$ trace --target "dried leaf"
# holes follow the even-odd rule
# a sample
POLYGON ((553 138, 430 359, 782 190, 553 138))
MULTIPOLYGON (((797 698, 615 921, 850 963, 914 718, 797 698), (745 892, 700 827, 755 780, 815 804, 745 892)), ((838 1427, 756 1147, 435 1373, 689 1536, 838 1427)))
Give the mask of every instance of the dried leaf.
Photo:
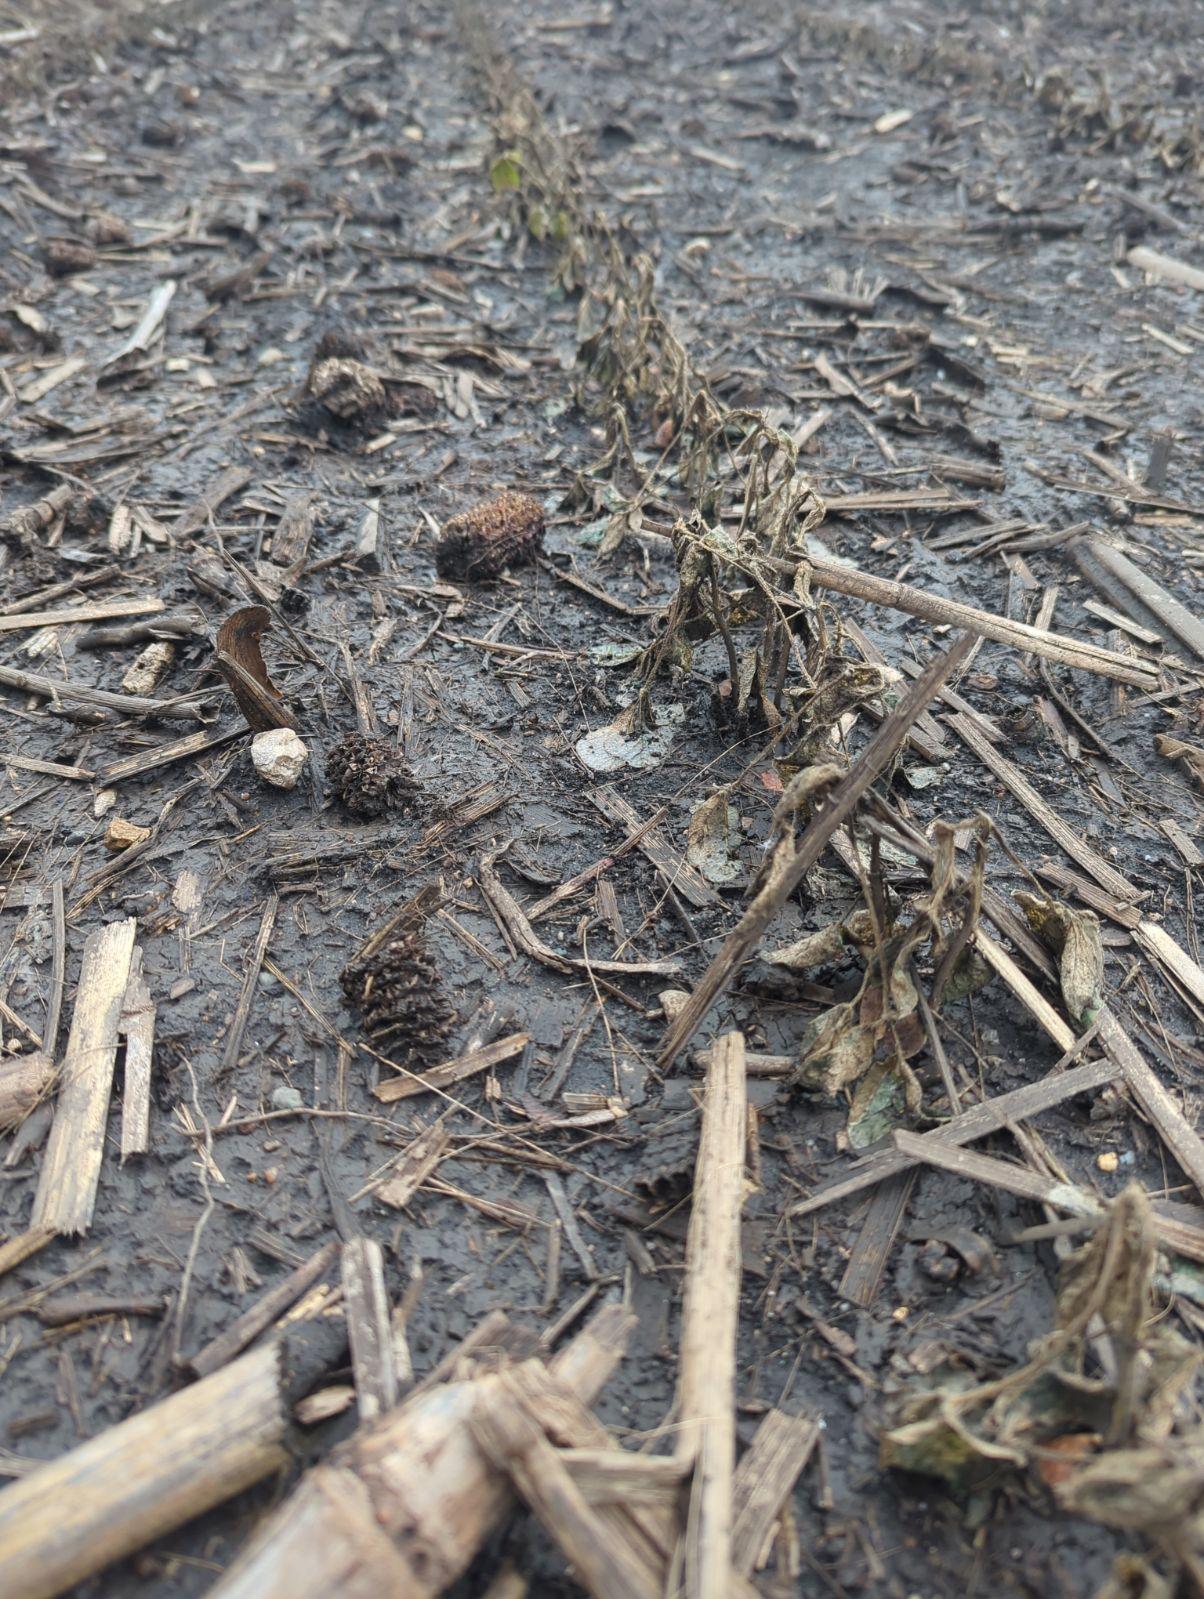
POLYGON ((591 771, 610 772, 626 767, 644 769, 659 765, 667 756, 677 729, 685 719, 685 708, 677 703, 658 709, 656 726, 641 732, 638 702, 620 714, 612 724, 585 735, 575 745, 576 754, 591 771))
POLYGON ((807 935, 793 943, 776 950, 765 952, 762 958, 769 964, 780 966, 792 971, 803 972, 841 960, 845 953, 844 928, 842 923, 834 923, 807 935))
POLYGON ((223 622, 216 639, 216 662, 249 726, 255 733, 281 727, 296 730, 297 724, 282 703, 282 697, 269 678, 260 647, 260 640, 270 623, 270 614, 264 606, 246 606, 235 612, 223 622))
POLYGON ((1060 982, 1068 1013, 1074 1022, 1088 1026, 1103 1005, 1104 960, 1098 917, 1089 910, 1072 908, 1055 899, 1017 891, 1015 895, 1033 929, 1059 959, 1060 982))
POLYGON ((723 789, 694 808, 688 828, 686 858, 709 882, 718 885, 731 883, 743 874, 743 866, 736 854, 740 841, 738 812, 728 799, 727 789, 723 789))

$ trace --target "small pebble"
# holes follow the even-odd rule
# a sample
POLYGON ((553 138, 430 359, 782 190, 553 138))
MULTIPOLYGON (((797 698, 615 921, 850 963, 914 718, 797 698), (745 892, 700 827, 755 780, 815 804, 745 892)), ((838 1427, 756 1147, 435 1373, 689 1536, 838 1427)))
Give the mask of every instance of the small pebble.
POLYGON ((276 977, 270 971, 262 970, 258 974, 257 981, 260 988, 268 992, 274 992, 280 989, 281 985, 276 977))
POLYGON ((296 732, 287 728, 278 728, 257 733, 252 743, 252 759, 256 770, 263 780, 273 786, 287 790, 295 787, 307 757, 307 748, 296 732))
POLYGON ((281 1110, 292 1110, 301 1108, 304 1102, 301 1091, 291 1086, 284 1085, 274 1089, 271 1095, 271 1103, 274 1109, 281 1110))

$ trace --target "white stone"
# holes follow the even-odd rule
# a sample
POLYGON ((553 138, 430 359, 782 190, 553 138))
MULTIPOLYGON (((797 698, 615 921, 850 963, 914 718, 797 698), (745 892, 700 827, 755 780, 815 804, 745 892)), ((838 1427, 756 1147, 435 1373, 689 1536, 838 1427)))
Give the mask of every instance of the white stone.
POLYGON ((263 780, 276 787, 289 790, 295 787, 307 757, 307 746, 292 729, 272 729, 256 734, 252 742, 252 759, 256 770, 263 780))

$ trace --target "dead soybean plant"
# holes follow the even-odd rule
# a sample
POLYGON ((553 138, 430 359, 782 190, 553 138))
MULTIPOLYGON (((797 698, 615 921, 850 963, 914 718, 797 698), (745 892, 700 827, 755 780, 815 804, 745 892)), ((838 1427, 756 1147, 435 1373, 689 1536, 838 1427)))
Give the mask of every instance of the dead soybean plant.
MULTIPOLYGON (((671 468, 689 506, 673 533, 681 583, 658 635, 639 660, 635 723, 646 728, 656 720, 650 691, 663 670, 688 665, 694 644, 717 633, 723 639, 731 677, 715 698, 719 722, 740 736, 753 727, 775 730, 800 721, 787 681, 793 664, 803 696, 820 696, 827 663, 839 655, 839 633, 806 619, 815 609, 806 589, 785 600, 762 561, 800 555, 806 533, 822 519, 824 508, 814 485, 799 469, 795 442, 757 411, 727 408, 716 398, 658 303, 653 263, 645 253, 629 258, 608 219, 585 201, 585 179, 569 142, 550 128, 532 94, 491 37, 481 13, 466 6, 460 18, 494 108, 497 150, 491 173, 494 190, 508 196, 528 233, 555 248, 555 279, 566 289, 580 288, 577 400, 604 419, 605 450, 579 480, 579 499, 590 504, 599 485, 611 513, 600 550, 609 554, 640 521, 649 495, 671 468), (631 434, 633 420, 650 431, 661 452, 651 468, 640 467, 631 434), (754 647, 738 652, 732 634, 746 627, 756 630, 754 647), (730 503, 735 532, 727 533, 724 502, 730 503)), ((841 700, 845 709, 858 699, 845 693, 816 699, 815 710, 841 700)))
MULTIPOLYGON (((927 892, 902 905, 891 895, 884 877, 880 839, 850 822, 842 854, 859 882, 864 906, 766 958, 770 964, 800 973, 846 958, 851 949, 864 960, 864 978, 854 999, 829 1007, 808 1023, 793 1080, 802 1088, 829 1095, 850 1091, 849 1136, 855 1148, 875 1140, 882 1116, 900 1101, 913 1114, 921 1109, 921 1086, 908 1062, 930 1041, 934 1009, 969 994, 982 978, 972 947, 979 923, 991 822, 980 814, 966 822, 933 824, 937 844, 927 892), (974 844, 973 863, 965 877, 956 868, 956 841, 968 835, 974 844), (927 985, 932 1004, 921 995, 927 985)), ((794 825, 788 816, 796 796, 809 789, 814 766, 789 785, 778 808, 779 825, 794 825)))

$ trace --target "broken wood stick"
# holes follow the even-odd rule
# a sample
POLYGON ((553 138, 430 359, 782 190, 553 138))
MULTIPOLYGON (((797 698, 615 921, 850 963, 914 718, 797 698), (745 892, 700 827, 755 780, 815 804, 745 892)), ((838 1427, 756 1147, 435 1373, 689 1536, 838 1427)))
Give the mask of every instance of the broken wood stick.
MULTIPOLYGON (((1081 1040, 1042 1079, 975 1105, 941 1125, 938 1135, 946 1145, 963 1145, 1013 1123, 1031 1118, 1079 1093, 1092 1092, 1113 1082, 1122 1074, 1113 1060, 1096 1061, 1067 1070, 1068 1061, 1081 1049, 1081 1040)), ((789 1208, 789 1216, 804 1215, 852 1196, 913 1166, 916 1160, 896 1148, 872 1154, 857 1165, 845 1176, 834 1180, 789 1208)))
POLYGON ((201 720, 213 697, 206 693, 198 697, 187 696, 165 701, 111 692, 2 665, 0 669, 0 684, 49 699, 53 702, 75 702, 115 711, 138 718, 160 718, 168 720, 201 720))
POLYGON ((1132 265, 1153 276, 1198 290, 1204 290, 1204 271, 1140 244, 1128 250, 1128 260, 1132 265))
POLYGON ((341 1273, 358 1413, 362 1425, 372 1421, 396 1404, 398 1391, 391 1321, 391 1308, 384 1278, 383 1253, 379 1243, 360 1234, 341 1246, 341 1273))
POLYGON ((852 816, 860 800, 892 760, 919 714, 925 710, 946 680, 966 658, 975 644, 972 634, 962 634, 945 654, 934 659, 885 721, 808 826, 796 848, 792 837, 780 840, 766 868, 764 883, 672 1022, 664 1038, 656 1065, 664 1071, 696 1033, 708 1011, 751 955, 772 920, 795 887, 818 860, 835 832, 852 816))
POLYGON ((62 626, 117 617, 141 616, 162 612, 166 606, 160 598, 149 598, 101 601, 65 607, 0 615, 0 633, 41 627, 62 626))
POLYGON ((661 960, 630 962, 600 958, 587 960, 562 955, 539 938, 518 903, 501 882, 493 866, 505 849, 499 848, 483 854, 478 862, 478 878, 483 895, 518 947, 530 957, 559 971, 635 976, 674 975, 681 969, 675 960, 661 960))
POLYGON ((54 1117, 40 1174, 31 1221, 31 1228, 50 1228, 59 1233, 82 1233, 91 1225, 102 1160, 123 1001, 129 978, 137 923, 133 918, 96 929, 87 939, 54 1117))
POLYGON ((666 887, 676 891, 690 904, 700 908, 714 907, 723 904, 722 899, 702 875, 678 853, 658 827, 645 824, 627 800, 612 788, 604 786, 588 790, 588 797, 607 820, 620 824, 625 830, 628 841, 633 841, 655 868, 666 887))
POLYGON ((0 1589, 7 1599, 49 1599, 289 1464, 290 1405, 338 1355, 331 1339, 342 1345, 341 1330, 317 1318, 111 1428, 0 1491, 0 1589))
POLYGON ((378 1100, 388 1103, 412 1097, 420 1093, 442 1090, 479 1072, 491 1069, 522 1054, 529 1041, 529 1034, 519 1032, 481 1046, 421 1073, 406 1072, 381 1084, 373 1091, 378 1100))
POLYGON ((1199 659, 1204 660, 1204 624, 1141 568, 1102 538, 1092 537, 1077 540, 1070 548, 1088 579, 1092 579, 1094 565, 1101 568, 1137 601, 1161 628, 1166 629, 1199 659))
POLYGON ((126 1038, 122 1111, 121 1156, 123 1161, 133 1154, 144 1153, 149 1149, 149 1121, 156 1008, 143 972, 143 952, 141 946, 135 946, 131 963, 130 976, 123 999, 118 1032, 126 1038))
POLYGON ((779 1410, 767 1411, 736 1471, 733 1488, 733 1530, 732 1563, 738 1573, 750 1578, 771 1530, 815 1446, 820 1430, 818 1424, 807 1417, 791 1416, 779 1410))
POLYGON ((1150 690, 1158 688, 1158 674, 1155 667, 1101 647, 991 613, 834 561, 810 556, 800 563, 758 557, 761 563, 790 576, 805 577, 814 586, 878 604, 936 623, 951 625, 975 634, 1064 664, 1150 690))
POLYGON ((725 1599, 731 1593, 733 1493, 735 1462, 735 1375, 741 1268, 740 1218, 745 1195, 744 1157, 747 1123, 744 1040, 739 1031, 722 1036, 712 1051, 707 1077, 687 1239, 678 1392, 679 1430, 675 1458, 693 1468, 685 1541, 685 1592, 689 1599, 725 1599))
MULTIPOLYGON (((500 1386, 500 1375, 489 1373, 422 1390, 351 1439, 306 1475, 288 1500, 273 1513, 213 1589, 208 1599, 381 1599, 434 1599, 466 1569, 488 1535, 515 1503, 508 1480, 483 1455, 468 1425, 482 1398, 500 1386)), ((620 1306, 605 1306, 551 1363, 551 1375, 591 1404, 619 1362, 632 1320, 620 1306)))
POLYGON ((587 1501, 537 1418, 541 1368, 536 1363, 500 1375, 496 1386, 482 1394, 469 1422, 474 1438, 495 1468, 509 1477, 520 1496, 559 1545, 583 1585, 598 1599, 660 1599, 664 1587, 659 1574, 637 1558, 635 1551, 608 1534, 608 1528, 587 1501))
POLYGON ((306 1294, 335 1262, 337 1246, 332 1243, 323 1246, 274 1287, 266 1292, 222 1332, 208 1342, 188 1362, 189 1369, 198 1377, 207 1377, 232 1361, 306 1294))
POLYGON ((257 979, 274 929, 279 903, 279 894, 273 891, 264 904, 255 944, 244 973, 242 986, 225 1040, 220 1071, 224 1076, 236 1067, 241 1056, 242 1044, 256 989, 257 979))
POLYGON ((1099 1033, 1101 1041, 1110 1058, 1120 1069, 1124 1082, 1176 1161, 1200 1193, 1204 1195, 1204 1142, 1145 1060, 1110 1008, 1105 1007, 1099 1015, 1099 1033))
MULTIPOLYGON (((897 1150, 953 1175, 980 1182, 1080 1218, 1103 1216, 1108 1207, 1107 1201, 1092 1192, 1045 1173, 973 1151, 955 1147, 936 1134, 919 1135, 897 1128, 892 1135, 897 1150)), ((1180 1220, 1154 1213, 1152 1218, 1156 1236, 1163 1247, 1197 1261, 1204 1260, 1204 1231, 1180 1220)))

